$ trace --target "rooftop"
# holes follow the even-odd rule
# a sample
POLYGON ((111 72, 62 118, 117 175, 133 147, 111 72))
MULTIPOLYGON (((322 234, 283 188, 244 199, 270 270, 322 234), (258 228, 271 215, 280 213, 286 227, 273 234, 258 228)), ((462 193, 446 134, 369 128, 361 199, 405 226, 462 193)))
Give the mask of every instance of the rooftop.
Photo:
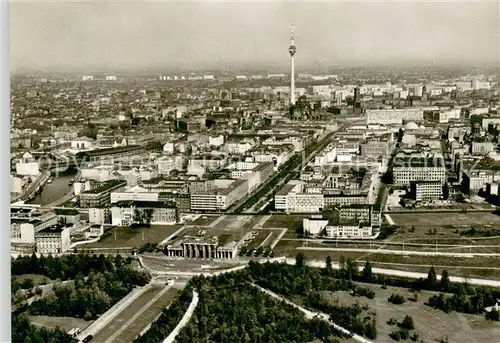
POLYGON ((111 189, 126 185, 127 183, 126 181, 120 180, 111 180, 99 184, 98 186, 92 189, 84 191, 80 194, 96 194, 107 191, 111 189))
POLYGON ((140 208, 176 208, 177 206, 175 202, 169 201, 144 201, 126 200, 122 200, 124 201, 119 201, 111 205, 111 206, 122 207, 130 207, 132 206, 140 208))

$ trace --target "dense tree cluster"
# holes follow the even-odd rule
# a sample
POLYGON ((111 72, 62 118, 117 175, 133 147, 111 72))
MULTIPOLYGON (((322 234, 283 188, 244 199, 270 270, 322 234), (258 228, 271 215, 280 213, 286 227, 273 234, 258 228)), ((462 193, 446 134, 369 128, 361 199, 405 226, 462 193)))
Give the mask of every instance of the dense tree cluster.
POLYGON ((26 315, 20 315, 14 314, 12 317, 12 343, 75 343, 78 341, 57 328, 53 330, 49 330, 45 328, 38 328, 32 325, 26 315))
POLYGON ((291 296, 308 294, 312 291, 350 291, 352 295, 371 296, 371 290, 356 285, 350 280, 340 277, 338 275, 350 273, 343 270, 335 271, 327 269, 323 270, 316 268, 307 267, 302 259, 301 254, 297 254, 297 262, 295 266, 283 264, 271 263, 262 264, 252 261, 249 262, 248 272, 252 280, 259 285, 282 295, 286 297, 291 296))
POLYGON ((30 256, 20 256, 11 261, 11 275, 36 274, 43 275, 51 279, 68 280, 73 279, 79 274, 87 275, 92 271, 101 273, 114 270, 115 265, 129 264, 131 259, 124 260, 120 255, 112 256, 82 254, 76 255, 66 255, 56 258, 50 255, 38 257, 34 254, 30 256))
POLYGON ((143 272, 135 270, 126 265, 122 265, 111 272, 98 273, 90 272, 86 278, 81 274, 76 275, 75 282, 53 287, 53 294, 35 301, 28 308, 29 313, 36 315, 63 316, 83 318, 87 320, 94 319, 99 315, 106 311, 117 302, 128 294, 136 286, 145 286, 150 280, 150 276, 143 272))
MULTIPOLYGON (((147 284, 151 278, 148 274, 135 270, 130 265, 132 259, 123 259, 120 255, 112 256, 81 254, 77 255, 69 255, 56 258, 49 256, 38 257, 35 255, 17 258, 12 260, 12 275, 33 274, 38 274, 54 280, 74 280, 62 285, 54 285, 52 293, 41 299, 34 301, 28 308, 29 313, 36 315, 67 316, 91 319, 104 312, 131 291, 135 285, 141 286, 147 284)), ((13 278, 13 295, 16 295, 20 287, 13 278)))
POLYGON ((190 303, 192 289, 196 289, 200 296, 197 308, 188 324, 179 334, 176 338, 177 343, 191 343, 212 341, 233 343, 234 342, 277 342, 309 342, 317 338, 329 343, 338 342, 335 337, 344 337, 336 331, 329 324, 318 319, 308 321, 300 311, 257 290, 249 292, 250 283, 249 274, 245 271, 209 278, 199 277, 193 278, 178 299, 167 309, 162 314, 145 335, 136 339, 133 343, 150 343, 162 341, 178 323, 190 303))
POLYGON ((350 279, 358 275, 356 264, 347 260, 340 270, 334 271, 331 267, 331 258, 327 263, 327 267, 323 270, 306 266, 304 254, 298 253, 295 266, 272 263, 261 264, 251 261, 249 265, 248 272, 252 281, 261 286, 286 297, 303 305, 304 307, 323 312, 331 316, 333 322, 344 327, 352 332, 372 338, 376 337, 376 328, 375 317, 362 315, 369 309, 357 305, 349 306, 341 306, 336 303, 329 302, 322 297, 320 291, 349 291, 352 296, 365 296, 371 299, 375 296, 374 292, 368 288, 357 286, 350 279))
POLYGON ((224 342, 250 342, 254 343, 265 342, 309 342, 317 338, 325 341, 333 336, 341 336, 329 324, 318 319, 308 321, 301 312, 288 304, 276 300, 266 294, 256 290, 249 292, 249 281, 246 272, 229 275, 223 275, 207 279, 199 278, 192 283, 198 289, 200 297, 198 306, 189 324, 184 328, 176 339, 180 343, 206 342, 208 336, 211 341, 224 342))
POLYGON ((458 292, 450 296, 442 293, 430 297, 427 304, 432 307, 437 308, 447 313, 453 312, 453 311, 472 314, 482 314, 486 307, 494 305, 500 292, 482 287, 474 288, 472 294, 467 294, 465 288, 466 287, 460 287, 458 292))

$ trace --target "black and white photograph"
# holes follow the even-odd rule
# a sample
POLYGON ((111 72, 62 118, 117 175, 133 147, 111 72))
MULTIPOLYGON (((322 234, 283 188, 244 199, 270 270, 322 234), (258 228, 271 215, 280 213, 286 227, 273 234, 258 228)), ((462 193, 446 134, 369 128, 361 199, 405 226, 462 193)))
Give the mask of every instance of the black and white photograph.
POLYGON ((1 342, 35 343, 500 343, 500 1, 273 1, 15 0, 2 3, 2 108, 9 169, 3 184, 10 186, 5 245, 5 298, 1 342))

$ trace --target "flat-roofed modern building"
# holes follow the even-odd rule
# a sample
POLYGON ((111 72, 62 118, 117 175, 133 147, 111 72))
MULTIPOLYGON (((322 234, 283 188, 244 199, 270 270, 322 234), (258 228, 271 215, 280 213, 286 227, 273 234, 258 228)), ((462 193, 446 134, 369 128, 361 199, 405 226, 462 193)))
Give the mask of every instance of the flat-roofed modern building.
POLYGON ((366 110, 366 121, 367 125, 374 124, 403 124, 404 121, 423 121, 423 110, 418 108, 405 108, 403 109, 392 109, 370 110, 366 110))
POLYGON ((410 187, 412 195, 416 201, 426 201, 437 200, 443 197, 443 190, 444 184, 440 181, 412 181, 410 187))
POLYGON ((174 224, 179 221, 179 216, 177 206, 175 203, 167 201, 163 202, 155 201, 120 201, 111 205, 112 226, 129 226, 136 223, 140 224, 163 225, 167 225, 174 224))
POLYGON ((80 207, 84 208, 99 207, 108 206, 111 202, 110 195, 113 191, 126 186, 127 182, 122 180, 111 180, 99 184, 91 189, 80 193, 80 207))
POLYGON ((279 212, 280 210, 289 213, 307 213, 322 212, 324 207, 324 197, 320 188, 319 192, 315 189, 309 189, 305 182, 300 182, 286 184, 275 194, 275 207, 279 212))
POLYGON ((375 205, 365 204, 352 204, 350 205, 341 207, 339 210, 339 217, 340 223, 346 223, 353 222, 357 224, 361 223, 368 224, 375 226, 380 226, 381 222, 381 214, 380 207, 375 205))
POLYGON ((439 181, 444 184, 446 177, 446 171, 444 159, 442 154, 438 153, 412 152, 399 151, 395 156, 391 162, 393 177, 393 181, 395 185, 404 186, 408 186, 413 181, 439 181))

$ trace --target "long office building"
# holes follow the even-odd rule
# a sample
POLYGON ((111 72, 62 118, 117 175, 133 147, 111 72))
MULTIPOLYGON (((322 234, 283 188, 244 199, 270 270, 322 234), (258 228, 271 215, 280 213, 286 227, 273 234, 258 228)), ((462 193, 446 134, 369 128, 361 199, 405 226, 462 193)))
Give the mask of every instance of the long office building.
POLYGON ((442 154, 438 153, 412 152, 399 151, 394 157, 391 163, 394 184, 400 186, 408 186, 411 182, 418 181, 439 181, 444 184, 446 177, 446 173, 445 162, 442 154))
POLYGON ((377 124, 381 125, 396 124, 403 124, 404 121, 423 121, 423 110, 415 108, 405 108, 403 109, 393 109, 371 110, 366 111, 366 125, 377 124))

